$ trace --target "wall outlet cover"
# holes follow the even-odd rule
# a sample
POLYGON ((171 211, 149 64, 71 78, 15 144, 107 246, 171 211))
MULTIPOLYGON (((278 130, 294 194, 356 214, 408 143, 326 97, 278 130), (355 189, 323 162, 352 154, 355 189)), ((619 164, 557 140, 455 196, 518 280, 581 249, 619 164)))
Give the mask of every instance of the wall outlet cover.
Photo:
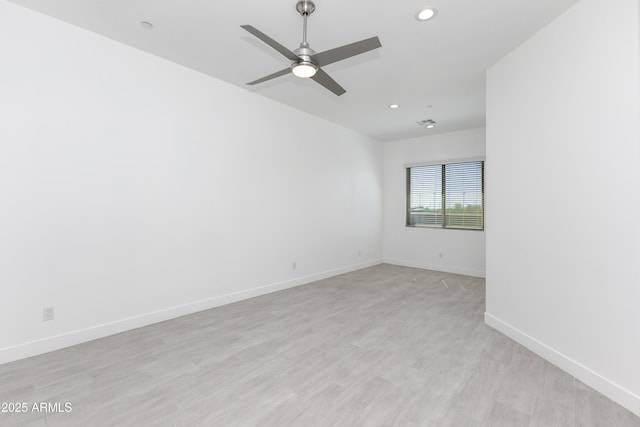
POLYGON ((43 321, 49 321, 54 319, 54 307, 47 307, 43 308, 43 321))

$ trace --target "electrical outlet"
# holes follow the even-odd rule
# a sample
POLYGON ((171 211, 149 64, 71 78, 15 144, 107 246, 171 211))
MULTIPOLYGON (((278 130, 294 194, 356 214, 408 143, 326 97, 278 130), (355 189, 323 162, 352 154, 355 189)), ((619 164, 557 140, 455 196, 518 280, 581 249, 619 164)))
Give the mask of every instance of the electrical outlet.
POLYGON ((296 270, 297 266, 297 264, 298 263, 294 262, 292 264, 292 269, 295 270, 296 270))
POLYGON ((54 320, 54 307, 47 307, 43 308, 43 321, 47 321, 54 320))

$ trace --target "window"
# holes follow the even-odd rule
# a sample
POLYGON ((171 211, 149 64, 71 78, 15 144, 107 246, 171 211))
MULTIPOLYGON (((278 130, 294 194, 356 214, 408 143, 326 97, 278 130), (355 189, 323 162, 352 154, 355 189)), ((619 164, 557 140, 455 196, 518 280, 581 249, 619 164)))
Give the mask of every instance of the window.
POLYGON ((484 161, 479 161, 407 167, 407 206, 406 225, 414 227, 425 227, 484 230, 484 161))

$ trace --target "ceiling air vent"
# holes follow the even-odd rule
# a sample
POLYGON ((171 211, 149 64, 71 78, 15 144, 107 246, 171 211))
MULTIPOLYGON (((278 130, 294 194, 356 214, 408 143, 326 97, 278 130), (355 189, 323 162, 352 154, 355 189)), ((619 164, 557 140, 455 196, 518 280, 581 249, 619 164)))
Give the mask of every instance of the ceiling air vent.
POLYGON ((427 119, 416 122, 419 125, 427 128, 431 128, 435 127, 436 122, 434 120, 430 119, 427 119))

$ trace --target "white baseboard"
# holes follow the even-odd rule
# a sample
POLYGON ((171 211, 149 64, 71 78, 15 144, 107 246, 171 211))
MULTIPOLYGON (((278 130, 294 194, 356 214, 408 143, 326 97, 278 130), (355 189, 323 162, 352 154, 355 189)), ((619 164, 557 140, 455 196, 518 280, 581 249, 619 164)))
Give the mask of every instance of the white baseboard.
POLYGON ((387 258, 383 258, 383 263, 395 265, 443 272, 470 276, 484 278, 485 276, 485 271, 469 269, 465 268, 421 262, 403 260, 387 258))
POLYGON ((270 293, 310 283, 316 281, 383 263, 380 259, 372 260, 285 281, 249 289, 238 292, 197 301, 115 321, 98 325, 88 328, 71 331, 66 333, 0 349, 0 365, 6 363, 30 357, 123 332, 167 320, 270 293))
POLYGON ((590 369, 512 326, 488 313, 485 313, 485 323, 491 327, 502 333, 573 376, 627 409, 640 417, 640 396, 639 396, 590 369))

